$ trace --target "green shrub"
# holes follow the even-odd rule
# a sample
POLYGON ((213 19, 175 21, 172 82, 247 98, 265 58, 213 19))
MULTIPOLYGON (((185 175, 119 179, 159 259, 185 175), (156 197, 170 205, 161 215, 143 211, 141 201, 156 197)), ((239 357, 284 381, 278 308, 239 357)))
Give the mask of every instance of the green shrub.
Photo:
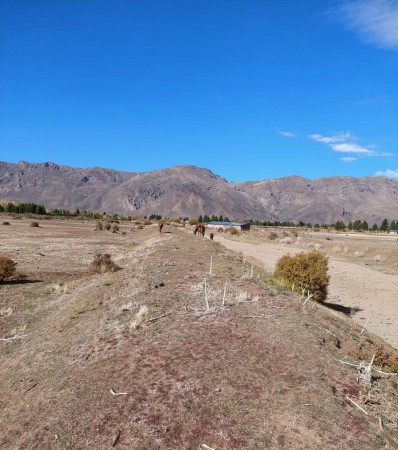
POLYGON ((0 281, 2 281, 7 278, 11 277, 15 272, 16 268, 15 269, 16 264, 11 258, 4 256, 0 256, 0 281))
POLYGON ((287 285, 297 293, 302 295, 303 289, 308 293, 314 294, 313 299, 320 302, 325 301, 327 296, 327 290, 330 277, 327 273, 328 269, 328 259, 325 254, 315 250, 308 252, 302 252, 293 256, 285 255, 278 260, 273 276, 275 281, 279 284, 287 285))

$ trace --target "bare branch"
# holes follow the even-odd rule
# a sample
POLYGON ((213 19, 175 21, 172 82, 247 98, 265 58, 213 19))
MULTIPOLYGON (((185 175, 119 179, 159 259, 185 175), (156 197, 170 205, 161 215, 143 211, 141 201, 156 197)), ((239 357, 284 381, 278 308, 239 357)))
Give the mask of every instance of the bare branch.
POLYGON ((118 430, 116 435, 113 440, 112 445, 113 448, 118 442, 120 438, 121 432, 122 431, 118 430))
POLYGON ((368 318, 363 328, 360 333, 360 335, 362 335, 366 328, 369 322, 369 320, 368 318))
POLYGON ((170 315, 170 313, 166 313, 162 315, 161 316, 155 317, 149 319, 144 323, 152 323, 160 319, 169 315, 170 315))
POLYGON ((273 315, 268 316, 260 315, 244 316, 242 317, 245 318, 255 318, 270 319, 274 317, 282 316, 282 314, 275 314, 273 315))
POLYGON ((348 400, 354 405, 362 412, 366 415, 368 415, 368 412, 367 412, 359 405, 353 400, 347 396, 345 398, 348 400))
POLYGON ((126 392, 118 392, 120 393, 114 392, 116 391, 112 388, 111 387, 110 392, 111 394, 115 396, 124 395, 128 395, 128 393, 126 392))

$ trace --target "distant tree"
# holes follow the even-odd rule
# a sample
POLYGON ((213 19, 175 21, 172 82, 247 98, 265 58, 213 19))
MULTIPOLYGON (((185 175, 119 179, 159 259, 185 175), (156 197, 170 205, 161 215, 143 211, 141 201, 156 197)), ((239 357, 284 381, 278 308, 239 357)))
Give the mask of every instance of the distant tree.
POLYGON ((202 215, 199 215, 198 220, 199 223, 202 223, 203 222, 203 218, 202 215))
POLYGON ((361 225, 361 229, 364 230, 368 230, 369 228, 368 223, 365 221, 363 221, 361 225))
POLYGON ((210 222, 210 217, 208 215, 204 215, 203 219, 203 223, 207 223, 210 222))
POLYGON ((352 228, 357 231, 361 230, 362 222, 361 220, 355 220, 353 224, 352 228))
POLYGON ((397 224, 395 220, 392 220, 389 226, 390 231, 391 230, 393 230, 397 229, 397 224))
POLYGON ((225 217, 224 220, 226 222, 230 222, 230 219, 227 217, 225 217))
POLYGON ((221 222, 225 221, 224 220, 223 216, 221 215, 220 215, 218 220, 221 222))
POLYGON ((0 207, 0 212, 4 212, 4 208, 1 204, 0 207))
POLYGON ((378 231, 379 229, 378 224, 375 223, 372 228, 373 231, 378 231))
POLYGON ((382 224, 381 224, 379 229, 382 231, 387 231, 389 227, 388 220, 385 218, 382 222, 382 224))
POLYGON ((348 229, 351 230, 353 229, 353 223, 350 221, 348 225, 348 229))
POLYGON ((337 221, 334 226, 335 229, 339 231, 345 229, 345 225, 344 222, 340 221, 337 221))

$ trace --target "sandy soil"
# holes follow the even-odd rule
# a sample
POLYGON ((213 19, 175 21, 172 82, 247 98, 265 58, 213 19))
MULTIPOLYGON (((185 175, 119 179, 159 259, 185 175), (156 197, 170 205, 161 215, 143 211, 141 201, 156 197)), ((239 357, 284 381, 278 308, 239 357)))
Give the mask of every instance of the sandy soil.
MULTIPOLYGON (((347 262, 338 257, 329 254, 329 272, 331 277, 329 288, 328 302, 340 305, 345 308, 352 308, 352 317, 362 328, 367 322, 366 329, 380 336, 394 347, 398 349, 398 275, 383 273, 371 267, 364 266, 354 262, 347 262)), ((278 259, 285 254, 294 254, 302 251, 302 249, 271 242, 256 244, 229 239, 217 234, 214 239, 230 249, 237 251, 254 258, 263 264, 267 271, 272 272, 278 259)))

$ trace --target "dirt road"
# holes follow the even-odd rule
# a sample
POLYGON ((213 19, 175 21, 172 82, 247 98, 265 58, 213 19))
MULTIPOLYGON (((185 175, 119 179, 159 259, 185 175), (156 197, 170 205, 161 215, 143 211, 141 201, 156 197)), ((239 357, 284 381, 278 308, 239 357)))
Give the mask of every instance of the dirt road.
MULTIPOLYGON (((380 336, 393 346, 398 349, 398 276, 382 273, 371 268, 339 259, 333 256, 329 256, 329 266, 330 280, 328 302, 338 304, 345 308, 357 309, 356 313, 351 316, 362 327, 367 323, 366 329, 380 336)), ((214 239, 229 249, 237 251, 254 258, 263 264, 265 269, 269 272, 273 272, 277 260, 284 254, 295 254, 303 250, 285 245, 270 243, 254 244, 227 239, 218 234, 214 239)))

